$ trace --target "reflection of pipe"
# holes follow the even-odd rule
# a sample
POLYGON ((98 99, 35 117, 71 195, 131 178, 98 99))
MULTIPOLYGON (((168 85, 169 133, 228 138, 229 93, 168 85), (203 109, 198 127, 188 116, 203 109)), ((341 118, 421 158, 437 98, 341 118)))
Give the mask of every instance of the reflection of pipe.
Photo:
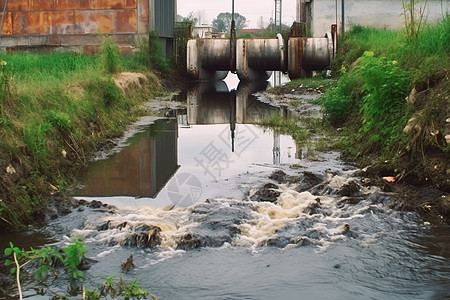
POLYGON ((254 124, 260 122, 263 118, 267 118, 278 112, 280 109, 258 101, 254 93, 266 89, 269 85, 268 81, 244 83, 244 82, 239 83, 237 90, 229 91, 227 85, 222 81, 216 82, 202 82, 198 84, 191 90, 187 92, 187 116, 188 124, 192 125, 201 124, 230 124, 230 130, 233 130, 234 123, 241 124, 254 124))
POLYGON ((273 164, 280 164, 280 136, 278 133, 274 132, 274 136, 273 151, 273 164))
POLYGON ((231 142, 231 146, 232 152, 234 152, 234 148, 236 124, 236 91, 233 89, 230 93, 230 124, 231 142))

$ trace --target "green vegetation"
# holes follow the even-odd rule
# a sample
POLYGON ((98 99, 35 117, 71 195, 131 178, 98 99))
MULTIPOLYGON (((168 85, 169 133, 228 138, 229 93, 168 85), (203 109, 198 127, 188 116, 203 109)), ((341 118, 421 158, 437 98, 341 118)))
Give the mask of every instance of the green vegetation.
POLYGON ((139 43, 139 47, 140 51, 135 54, 132 59, 127 62, 128 68, 134 69, 140 71, 144 71, 149 68, 155 70, 162 72, 168 72, 170 65, 168 60, 163 53, 161 46, 159 42, 159 37, 155 31, 150 31, 148 39, 142 39, 139 43))
POLYGON ((320 75, 312 78, 305 78, 295 79, 286 83, 285 85, 280 86, 276 86, 270 89, 269 88, 269 92, 273 94, 283 94, 290 93, 294 90, 306 89, 315 90, 321 90, 321 91, 335 87, 337 83, 336 79, 324 78, 321 73, 320 75))
POLYGON ((260 124, 261 126, 273 128, 277 133, 284 134, 290 134, 297 143, 301 143, 307 141, 311 136, 311 132, 305 127, 299 127, 297 123, 300 122, 295 118, 285 118, 279 115, 275 115, 270 118, 262 121, 260 124))
POLYGON ((39 249, 24 250, 16 247, 11 243, 9 248, 4 249, 4 254, 7 258, 5 262, 5 266, 10 267, 10 273, 15 279, 19 295, 19 299, 22 299, 22 274, 34 270, 36 281, 40 286, 45 288, 41 290, 44 295, 46 285, 45 281, 50 277, 49 273, 53 275, 53 280, 60 278, 60 269, 63 268, 65 272, 69 277, 71 287, 67 289, 70 295, 56 295, 51 299, 69 299, 70 296, 82 295, 83 299, 94 300, 100 299, 108 296, 112 298, 122 297, 125 299, 141 299, 150 294, 148 290, 140 288, 136 280, 129 283, 124 282, 121 277, 118 282, 113 276, 105 278, 105 282, 99 285, 98 289, 86 289, 83 284, 84 276, 83 272, 78 269, 87 252, 81 239, 74 238, 71 243, 60 251, 57 247, 46 245, 39 249))
POLYGON ((446 179, 445 171, 448 167, 450 148, 445 139, 446 131, 446 120, 450 115, 449 86, 450 64, 450 15, 437 24, 415 25, 413 33, 411 27, 406 31, 380 30, 356 26, 339 41, 338 55, 333 64, 333 72, 340 75, 335 88, 329 89, 318 102, 323 106, 326 120, 336 127, 344 127, 344 136, 337 144, 352 158, 364 163, 388 160, 392 161, 393 169, 397 169, 401 177, 413 174, 420 180, 428 180, 445 189, 449 187, 438 179, 439 175, 446 179), (431 167, 444 170, 433 177, 431 167), (432 159, 437 155, 441 158, 440 163, 432 159))
POLYGON ((316 150, 323 151, 329 150, 330 141, 328 139, 333 136, 331 135, 328 126, 324 126, 319 118, 301 117, 288 117, 288 118, 278 115, 273 115, 273 116, 260 122, 259 125, 269 128, 272 128, 276 133, 281 134, 290 135, 298 146, 300 148, 306 147, 307 149, 306 155, 310 159, 316 159, 316 150), (326 138, 317 138, 315 137, 320 134, 329 136, 326 138))
POLYGON ((35 214, 40 212, 46 205, 46 199, 54 186, 67 187, 80 168, 86 164, 87 158, 95 149, 100 142, 123 133, 124 127, 143 113, 140 104, 145 100, 164 93, 157 78, 150 70, 162 70, 168 67, 168 62, 157 50, 157 37, 152 32, 146 46, 135 54, 128 56, 121 56, 117 47, 109 39, 105 39, 99 55, 91 56, 75 53, 37 53, 19 52, 1 54, 0 95, 0 173, 3 179, 0 188, 0 223, 15 228, 32 221, 35 214), (143 73, 133 77, 135 71, 143 73))

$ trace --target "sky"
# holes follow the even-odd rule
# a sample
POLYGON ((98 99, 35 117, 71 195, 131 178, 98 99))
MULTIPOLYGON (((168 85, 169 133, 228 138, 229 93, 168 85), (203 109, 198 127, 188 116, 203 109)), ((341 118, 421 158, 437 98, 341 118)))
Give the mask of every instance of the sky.
MULTIPOLYGON (((201 23, 206 24, 211 24, 213 19, 217 18, 217 15, 223 12, 232 12, 232 0, 177 0, 177 14, 185 17, 191 12, 197 13, 200 12, 202 16, 201 23)), ((273 16, 275 7, 275 0, 234 0, 235 6, 235 13, 238 13, 246 18, 248 22, 247 27, 250 28, 257 28, 261 17, 262 16, 266 27, 269 24, 270 20, 273 16)), ((296 0, 282 0, 282 21, 284 24, 291 25, 295 20, 296 0)))

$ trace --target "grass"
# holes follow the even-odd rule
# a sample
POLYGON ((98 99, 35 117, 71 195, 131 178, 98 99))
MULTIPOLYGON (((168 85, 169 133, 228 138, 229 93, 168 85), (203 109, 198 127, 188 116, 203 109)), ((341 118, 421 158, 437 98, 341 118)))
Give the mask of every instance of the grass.
POLYGON ((336 87, 328 90, 318 102, 323 105, 326 119, 335 126, 344 127, 345 137, 336 144, 344 148, 351 158, 361 159, 371 155, 379 160, 394 159, 401 153, 425 153, 429 148, 438 153, 448 148, 442 136, 429 134, 435 132, 444 132, 445 117, 439 111, 449 105, 445 85, 448 80, 450 65, 450 15, 446 15, 440 22, 423 26, 414 39, 406 35, 404 30, 377 29, 355 26, 339 40, 338 55, 333 64, 333 73, 340 73, 336 87), (424 100, 413 104, 405 101, 413 87, 424 100), (408 134, 404 134, 404 128, 413 115, 415 118, 414 129, 408 134), (439 92, 432 92, 436 87, 439 92), (427 98, 427 94, 434 95, 427 98), (422 141, 417 141, 419 136, 422 141))
POLYGON ((334 87, 336 84, 336 80, 334 79, 325 79, 320 75, 312 78, 306 78, 296 79, 289 82, 285 84, 286 87, 293 88, 297 87, 300 85, 302 85, 308 88, 316 89, 318 88, 322 88, 326 89, 334 87))
POLYGON ((259 124, 259 125, 273 129, 276 133, 281 134, 290 135, 298 145, 306 146, 308 150, 306 155, 310 159, 316 159, 316 151, 327 151, 331 149, 332 141, 334 138, 335 130, 325 124, 323 124, 321 119, 306 117, 292 117, 286 118, 279 115, 275 115, 271 117, 263 120, 259 124), (316 137, 320 134, 322 137, 318 138, 316 137))
MULTIPOLYGON (((133 64, 147 54, 140 53, 126 57, 120 56, 117 47, 106 39, 100 55, 90 56, 77 53, 65 53, 55 52, 38 54, 23 52, 5 53, 0 55, 1 64, 0 85, 0 164, 12 164, 22 175, 0 186, 0 220, 6 220, 16 227, 31 220, 33 214, 45 205, 50 186, 67 186, 78 169, 85 165, 88 154, 92 152, 100 141, 122 134, 124 127, 142 114, 141 103, 145 100, 164 93, 157 79, 147 68, 138 67, 138 63, 133 64), (142 85, 133 87, 123 91, 115 84, 114 77, 120 70, 144 72, 147 79, 142 85)), ((165 61, 154 54, 161 61, 165 61)))

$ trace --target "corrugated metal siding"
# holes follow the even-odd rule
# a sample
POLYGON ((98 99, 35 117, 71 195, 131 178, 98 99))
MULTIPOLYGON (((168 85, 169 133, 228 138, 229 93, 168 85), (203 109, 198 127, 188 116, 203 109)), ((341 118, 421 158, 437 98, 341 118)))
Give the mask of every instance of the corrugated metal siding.
POLYGON ((174 38, 174 29, 176 10, 176 0, 152 0, 153 5, 154 29, 160 37, 170 38, 174 38))

